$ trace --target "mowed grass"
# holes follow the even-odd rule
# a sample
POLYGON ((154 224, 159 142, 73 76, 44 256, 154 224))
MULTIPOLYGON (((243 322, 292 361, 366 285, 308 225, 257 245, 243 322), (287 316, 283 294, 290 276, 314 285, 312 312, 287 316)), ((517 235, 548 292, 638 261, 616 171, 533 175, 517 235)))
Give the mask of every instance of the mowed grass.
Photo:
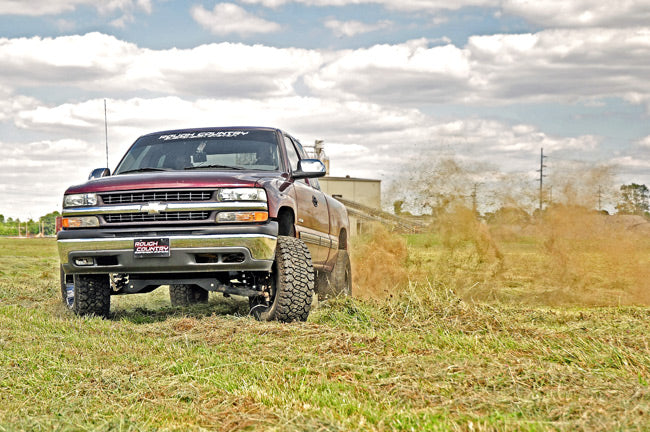
MULTIPOLYGON (((464 299, 435 279, 408 282, 397 287, 393 297, 380 301, 340 299, 316 307, 307 323, 260 323, 247 316, 246 299, 225 299, 213 294, 207 306, 188 309, 171 308, 164 289, 145 295, 113 297, 111 320, 75 317, 60 306, 57 249, 53 239, 0 239, 0 431, 9 430, 152 430, 314 430, 647 430, 650 426, 650 347, 650 310, 644 307, 549 307, 498 301, 475 303, 464 299)), ((411 256, 439 245, 410 243, 411 256)), ((411 270, 423 265, 420 261, 407 263, 411 270)), ((504 252, 516 255, 517 245, 504 252)))

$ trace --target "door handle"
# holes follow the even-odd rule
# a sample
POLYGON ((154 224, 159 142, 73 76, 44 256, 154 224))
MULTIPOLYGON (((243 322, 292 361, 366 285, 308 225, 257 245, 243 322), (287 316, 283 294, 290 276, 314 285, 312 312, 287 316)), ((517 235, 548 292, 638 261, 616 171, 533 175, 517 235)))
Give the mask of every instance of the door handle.
POLYGON ((312 202, 315 208, 316 207, 318 206, 318 201, 316 197, 314 196, 312 196, 312 202))

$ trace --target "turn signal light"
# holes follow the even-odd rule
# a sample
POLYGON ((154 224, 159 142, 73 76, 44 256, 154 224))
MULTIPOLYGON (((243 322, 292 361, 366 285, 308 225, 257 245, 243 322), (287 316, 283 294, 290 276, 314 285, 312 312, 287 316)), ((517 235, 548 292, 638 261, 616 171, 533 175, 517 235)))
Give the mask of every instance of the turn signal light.
POLYGON ((95 227, 99 226, 99 219, 94 216, 90 216, 86 217, 62 217, 62 228, 78 228, 95 227))
POLYGON ((217 216, 217 222, 221 223, 248 222, 263 222, 268 220, 268 212, 258 211, 248 211, 244 212, 220 212, 217 216))

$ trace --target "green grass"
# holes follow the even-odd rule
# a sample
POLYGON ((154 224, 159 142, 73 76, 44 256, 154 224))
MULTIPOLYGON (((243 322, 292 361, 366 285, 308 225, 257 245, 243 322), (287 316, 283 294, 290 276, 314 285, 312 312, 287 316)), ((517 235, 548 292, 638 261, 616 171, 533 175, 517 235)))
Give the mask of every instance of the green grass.
POLYGON ((344 298, 315 308, 306 324, 259 323, 247 316, 246 300, 211 296, 210 305, 189 309, 172 308, 163 289, 146 295, 113 297, 113 319, 77 318, 64 310, 59 301, 58 262, 54 240, 0 239, 0 430, 117 430, 121 431, 188 430, 275 430, 279 431, 380 430, 647 430, 650 424, 650 349, 646 338, 650 331, 650 310, 641 307, 557 308, 506 303, 475 304, 464 301, 434 281, 400 287, 404 294, 379 303, 344 298))

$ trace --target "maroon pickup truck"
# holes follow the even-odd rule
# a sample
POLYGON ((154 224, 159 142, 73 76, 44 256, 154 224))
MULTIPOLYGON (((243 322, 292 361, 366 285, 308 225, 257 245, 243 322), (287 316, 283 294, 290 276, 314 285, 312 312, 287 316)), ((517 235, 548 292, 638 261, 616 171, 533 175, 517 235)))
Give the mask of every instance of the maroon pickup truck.
POLYGON ((318 159, 308 159, 299 141, 279 129, 259 127, 229 127, 176 130, 152 133, 138 138, 111 174, 107 168, 95 169, 86 183, 68 188, 63 198, 62 229, 57 236, 61 267, 61 293, 64 304, 77 314, 108 317, 110 310, 110 296, 148 292, 168 284, 172 306, 182 306, 207 301, 209 291, 248 297, 251 313, 260 320, 303 321, 307 319, 315 292, 321 297, 351 293, 351 272, 348 250, 349 221, 344 206, 321 191, 317 178, 325 175, 325 167, 318 159))

